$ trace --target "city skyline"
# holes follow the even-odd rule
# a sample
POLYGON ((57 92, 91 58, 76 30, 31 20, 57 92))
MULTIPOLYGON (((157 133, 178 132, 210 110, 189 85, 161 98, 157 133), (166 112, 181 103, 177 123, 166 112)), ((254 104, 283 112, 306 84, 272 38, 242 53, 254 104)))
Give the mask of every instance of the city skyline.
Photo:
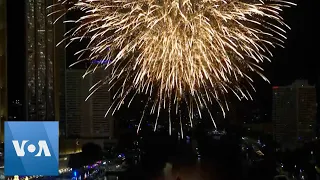
MULTIPOLYGON (((183 168, 192 173, 192 169, 200 169, 213 175, 215 179, 254 179, 269 180, 281 176, 295 177, 300 180, 306 177, 311 180, 320 178, 320 66, 317 61, 317 38, 319 34, 314 26, 318 11, 313 10, 319 0, 288 0, 298 4, 283 12, 284 21, 292 28, 287 33, 284 48, 272 49, 271 63, 267 62, 261 66, 266 70, 262 73, 269 79, 271 84, 248 72, 248 76, 252 77, 255 91, 250 91, 253 101, 240 97, 241 101, 230 93, 226 94, 229 109, 224 117, 218 106, 214 104, 208 108, 213 112, 209 116, 204 105, 200 106, 202 115, 197 110, 192 126, 186 108, 176 114, 172 110, 169 116, 167 109, 160 113, 159 121, 156 125, 156 115, 149 115, 148 110, 140 126, 139 122, 149 95, 139 94, 129 107, 127 105, 130 99, 125 100, 124 105, 112 116, 110 112, 106 118, 105 114, 113 101, 112 97, 117 93, 121 82, 110 92, 108 83, 86 101, 91 86, 111 73, 100 69, 84 78, 82 76, 90 64, 107 63, 113 60, 103 61, 99 58, 70 67, 78 59, 74 54, 85 46, 87 42, 75 43, 65 49, 68 40, 55 47, 63 38, 64 33, 74 27, 62 22, 67 19, 78 19, 80 11, 76 11, 68 14, 53 25, 53 20, 61 15, 46 16, 51 12, 58 9, 58 6, 49 11, 46 6, 59 0, 42 0, 18 1, 0 0, 0 131, 3 136, 3 121, 23 121, 30 120, 43 121, 52 120, 59 121, 59 168, 66 173, 57 178, 87 178, 91 170, 98 170, 98 178, 103 179, 111 168, 129 167, 124 179, 142 179, 157 176, 163 173, 164 164, 171 165, 177 173, 184 174, 183 168), (218 123, 215 130, 210 116, 218 123), (94 167, 96 162, 100 162, 102 166, 94 167), (172 122, 167 122, 170 115, 172 122), (173 129, 169 136, 169 128, 173 129), (99 171, 105 168, 108 171, 99 171), (141 131, 137 132, 139 126, 141 131), (78 167, 89 167, 84 169, 78 167)), ((0 148, 0 177, 3 173, 4 144, 2 141, 0 148)))
MULTIPOLYGON (((286 11, 284 15, 287 22, 292 28, 292 30, 288 30, 288 39, 286 42, 284 49, 278 48, 275 51, 271 64, 266 63, 264 66, 266 67, 266 76, 271 79, 271 84, 274 85, 290 84, 294 80, 301 77, 306 77, 315 83, 315 77, 314 62, 311 57, 316 52, 311 50, 314 48, 311 44, 307 43, 308 39, 306 36, 311 37, 312 35, 312 28, 310 28, 312 25, 311 18, 313 12, 305 11, 312 6, 312 3, 304 2, 299 2, 297 7, 294 7, 286 11), (301 67, 300 60, 303 59, 304 62, 301 67), (304 43, 303 47, 299 46, 304 43)), ((26 106, 26 102, 24 102, 24 95, 20 95, 19 91, 24 87, 24 82, 18 83, 22 78, 16 78, 16 76, 24 77, 24 70, 18 70, 22 68, 17 66, 11 61, 9 61, 8 69, 14 68, 16 72, 8 72, 8 77, 9 81, 8 88, 10 102, 17 99, 21 100, 23 106, 26 106)), ((254 101, 258 101, 263 105, 262 109, 267 109, 269 116, 267 119, 271 120, 272 89, 270 84, 259 80, 258 78, 254 77, 257 92, 253 93, 254 101)), ((73 55, 75 50, 70 50, 66 53, 63 52, 63 46, 60 46, 55 50, 60 52, 59 59, 60 65, 60 71, 55 71, 57 77, 59 75, 63 76, 65 67, 63 58, 65 58, 65 62, 67 66, 76 59, 73 55)), ((18 62, 24 60, 20 54, 24 54, 23 48, 15 49, 16 45, 9 44, 8 55, 9 59, 17 59, 18 62), (23 53, 16 53, 16 51, 21 52, 23 53)), ((19 39, 10 31, 18 30, 22 31, 27 26, 17 25, 21 23, 9 24, 9 31, 11 32, 8 37, 13 40, 23 42, 21 35, 18 35, 19 39)), ((15 16, 16 22, 20 22, 24 21, 24 16, 25 10, 14 12, 9 9, 15 5, 9 3, 8 19, 12 19, 15 16)), ((65 83, 60 80, 59 85, 62 88, 58 88, 60 97, 58 101, 60 105, 61 118, 65 114, 63 110, 65 106, 62 99, 64 99, 62 90, 65 83)), ((59 30, 63 32, 61 29, 63 29, 61 25, 55 25, 55 30, 59 30)), ((55 36, 55 43, 57 43, 61 37, 55 36)), ((18 45, 20 47, 23 47, 23 43, 18 45)), ((76 12, 74 15, 68 15, 71 16, 77 16, 76 12)), ((63 27, 68 29, 71 27, 63 27)), ((21 62, 22 66, 25 62, 21 62)), ((54 87, 58 87, 57 83, 54 87)), ((78 46, 73 48, 78 49, 78 46)))

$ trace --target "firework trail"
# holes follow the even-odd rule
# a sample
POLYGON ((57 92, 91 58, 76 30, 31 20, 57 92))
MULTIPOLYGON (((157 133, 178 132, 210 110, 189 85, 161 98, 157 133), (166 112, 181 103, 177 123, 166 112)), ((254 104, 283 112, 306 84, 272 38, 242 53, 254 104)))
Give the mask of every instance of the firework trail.
MULTIPOLYGON (((88 47, 78 52, 80 61, 97 61, 101 63, 91 65, 84 76, 100 68, 111 69, 111 74, 92 87, 90 96, 105 83, 113 87, 119 82, 123 83, 114 96, 115 101, 107 112, 113 113, 119 109, 127 98, 135 98, 128 94, 149 94, 150 98, 143 113, 157 114, 157 125, 160 112, 165 109, 170 113, 179 114, 180 104, 186 104, 189 112, 189 117, 191 125, 195 110, 201 115, 200 107, 207 109, 215 126, 216 126, 209 108, 214 102, 219 105, 224 115, 228 107, 226 100, 227 93, 232 93, 240 99, 251 99, 248 87, 254 90, 253 81, 249 76, 252 71, 259 74, 264 80, 268 81, 262 73, 261 63, 272 55, 269 49, 283 44, 286 38, 284 34, 289 27, 284 23, 280 13, 283 8, 291 6, 295 4, 285 1, 279 0, 126 0, 62 0, 53 6, 56 14, 63 16, 67 12, 79 10, 85 14, 75 21, 67 20, 66 23, 75 23, 76 27, 65 34, 65 38, 69 40, 69 44, 76 41, 89 40, 88 47), (104 60, 110 63, 102 63, 104 60), (152 108, 147 108, 148 104, 152 108)), ((171 121, 169 117, 169 128, 171 133, 171 121)), ((139 130, 143 116, 139 124, 139 130)))

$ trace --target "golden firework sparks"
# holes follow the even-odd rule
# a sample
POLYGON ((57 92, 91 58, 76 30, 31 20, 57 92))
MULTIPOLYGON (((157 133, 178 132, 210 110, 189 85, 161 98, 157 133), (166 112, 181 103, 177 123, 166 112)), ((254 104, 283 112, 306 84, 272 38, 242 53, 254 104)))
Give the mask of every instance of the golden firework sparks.
MULTIPOLYGON (((66 34, 66 39, 70 39, 70 43, 84 39, 89 39, 89 45, 78 53, 82 57, 85 52, 89 52, 88 57, 84 57, 81 61, 86 60, 96 61, 98 59, 112 61, 108 64, 102 63, 90 67, 85 75, 89 73, 94 73, 96 69, 102 67, 111 69, 111 75, 100 81, 90 89, 93 93, 104 84, 108 83, 112 87, 121 80, 122 84, 114 97, 115 101, 107 112, 118 110, 131 91, 135 94, 143 93, 151 95, 148 101, 144 113, 158 114, 165 108, 169 113, 169 129, 171 133, 171 123, 170 114, 174 112, 180 114, 179 105, 183 103, 187 104, 191 125, 195 109, 201 115, 201 107, 208 110, 214 124, 216 126, 209 109, 210 104, 218 103, 224 115, 228 107, 224 96, 231 92, 239 98, 252 99, 246 86, 254 89, 252 84, 253 80, 249 77, 248 73, 254 71, 267 81, 266 77, 262 73, 261 63, 273 54, 268 49, 277 45, 282 46, 285 32, 283 28, 289 28, 283 21, 280 13, 284 7, 289 7, 295 4, 285 1, 277 0, 129 0, 62 0, 54 6, 68 7, 65 11, 61 10, 54 13, 73 11, 77 9, 83 11, 84 15, 74 22, 78 26, 66 34)), ((139 123, 138 132, 139 130, 144 114, 139 123)), ((155 129, 158 122, 157 117, 155 129)))

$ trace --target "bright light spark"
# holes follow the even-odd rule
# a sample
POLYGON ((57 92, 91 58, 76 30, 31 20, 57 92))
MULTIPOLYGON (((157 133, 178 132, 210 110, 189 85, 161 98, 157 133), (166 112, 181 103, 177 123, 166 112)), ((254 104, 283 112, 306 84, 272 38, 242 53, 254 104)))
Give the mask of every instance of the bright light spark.
MULTIPOLYGON (((281 0, 75 0, 62 0, 54 6, 68 7, 65 12, 72 11, 77 9, 83 11, 84 15, 76 21, 65 21, 76 23, 77 27, 65 35, 71 42, 89 39, 90 42, 87 47, 78 53, 82 60, 101 61, 110 61, 110 63, 93 64, 85 74, 92 73, 98 68, 110 68, 112 72, 109 77, 100 81, 92 88, 93 92, 108 82, 112 88, 118 82, 122 82, 121 88, 117 90, 112 106, 106 113, 113 113, 123 105, 130 92, 137 94, 143 93, 151 95, 147 103, 153 108, 144 108, 143 114, 149 113, 157 115, 157 124, 160 111, 166 109, 170 117, 171 113, 178 112, 181 104, 185 103, 188 109, 191 125, 195 109, 201 117, 200 109, 207 109, 215 126, 213 118, 210 112, 210 106, 215 102, 219 104, 224 115, 228 108, 225 99, 227 93, 233 93, 240 99, 252 99, 246 86, 254 89, 252 84, 253 80, 249 76, 250 72, 257 72, 264 80, 269 81, 262 73, 261 63, 272 55, 268 48, 282 45, 285 39, 285 29, 289 28, 283 21, 280 13, 284 7, 289 7, 295 4, 281 0), (90 53, 85 57, 86 52, 90 53)), ((172 123, 173 119, 169 117, 169 131, 171 132, 172 123)), ((143 118, 143 116, 139 123, 138 132, 143 118)), ((56 13, 62 13, 59 9, 56 13)))

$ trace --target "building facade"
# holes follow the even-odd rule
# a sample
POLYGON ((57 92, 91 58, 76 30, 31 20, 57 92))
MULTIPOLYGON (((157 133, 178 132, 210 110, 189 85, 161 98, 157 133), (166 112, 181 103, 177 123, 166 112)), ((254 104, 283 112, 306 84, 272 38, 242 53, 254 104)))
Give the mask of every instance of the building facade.
MULTIPOLYGON (((110 107, 111 106, 112 98, 108 85, 104 85, 98 90, 94 93, 91 100, 92 106, 92 131, 94 135, 95 136, 99 137, 100 136, 112 138, 114 134, 114 122, 112 114, 111 116, 112 111, 105 117, 107 111, 110 107)), ((106 78, 108 76, 109 72, 105 70, 99 70, 92 74, 91 75, 91 81, 93 85, 101 80, 106 78)))
POLYGON ((108 87, 104 86, 97 90, 86 102, 85 100, 89 94, 89 89, 97 82, 106 76, 108 72, 103 70, 99 70, 93 74, 89 74, 84 78, 81 77, 85 74, 85 70, 77 69, 67 69, 66 72, 66 137, 70 138, 113 138, 113 125, 114 127, 112 115, 105 116, 106 113, 111 104, 111 97, 108 87))
POLYGON ((53 16, 48 16, 53 9, 47 9, 48 6, 53 4, 55 0, 31 0, 26 2, 26 31, 27 38, 26 46, 27 52, 26 56, 27 60, 26 65, 26 92, 25 96, 26 108, 26 116, 28 120, 55 120, 59 119, 59 102, 60 66, 59 62, 64 58, 62 49, 56 49, 55 46, 61 38, 63 32, 59 31, 59 27, 53 24, 55 17, 53 16))
MULTIPOLYGON (((54 19, 61 18, 56 22, 54 26, 54 35, 55 45, 59 44, 59 46, 55 46, 54 51, 54 56, 55 62, 54 60, 55 75, 54 79, 55 89, 56 94, 55 97, 55 116, 56 120, 59 120, 60 137, 65 135, 66 127, 66 110, 65 97, 66 93, 65 90, 66 90, 65 86, 66 82, 65 83, 66 77, 66 48, 65 50, 66 42, 61 40, 65 39, 64 38, 64 35, 66 31, 66 27, 64 23, 65 17, 60 17, 60 14, 55 14, 54 19)), ((55 10, 60 9, 65 7, 54 7, 57 8, 53 10, 55 10)))
POLYGON ((7 50, 7 46, 6 19, 6 1, 4 0, 0 0, 0 124, 1 140, 3 140, 3 124, 7 119, 8 110, 7 108, 8 104, 7 99, 7 58, 6 54, 7 50))
POLYGON ((284 143, 291 146, 296 146, 297 144, 312 140, 315 136, 314 128, 316 124, 316 90, 314 86, 310 86, 307 81, 299 80, 289 86, 273 87, 273 105, 272 116, 274 127, 274 136, 277 141, 283 144, 284 143))
POLYGON ((316 130, 316 134, 317 138, 320 138, 320 72, 319 74, 320 70, 320 67, 317 67, 317 72, 318 72, 316 81, 316 85, 317 101, 317 118, 315 130, 316 130))
POLYGON ((82 79, 82 76, 85 72, 85 70, 77 70, 73 69, 69 70, 69 68, 66 72, 66 104, 65 102, 67 110, 66 113, 66 137, 79 137, 86 133, 86 129, 82 129, 82 127, 86 127, 87 124, 90 120, 91 114, 91 110, 88 102, 85 102, 85 99, 88 94, 88 91, 91 84, 88 79, 82 79))

